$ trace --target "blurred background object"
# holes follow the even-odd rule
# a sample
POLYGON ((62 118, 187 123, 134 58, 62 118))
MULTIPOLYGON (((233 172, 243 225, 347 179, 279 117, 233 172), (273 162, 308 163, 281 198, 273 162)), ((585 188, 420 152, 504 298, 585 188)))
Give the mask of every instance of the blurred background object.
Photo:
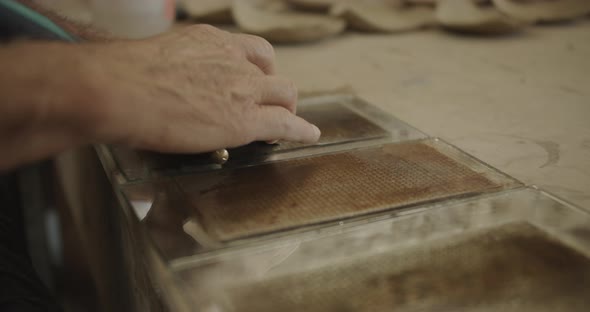
POLYGON ((192 19, 197 22, 220 24, 229 24, 233 22, 231 11, 232 0, 178 0, 178 6, 192 19))
POLYGON ((165 31, 169 29, 174 21, 175 13, 175 0, 90 0, 90 6, 93 18, 93 25, 118 37, 131 38, 142 38, 151 36, 165 31))
POLYGON ((298 12, 291 9, 283 0, 249 0, 243 1, 233 2, 232 13, 237 25, 244 31, 253 34, 261 36, 272 42, 279 43, 293 43, 313 41, 333 36, 342 32, 346 26, 345 22, 341 19, 329 16, 304 12, 298 12))
POLYGON ((470 0, 443 0, 438 3, 436 10, 436 16, 437 20, 441 26, 447 29, 460 32, 475 34, 502 34, 514 32, 520 29, 524 26, 524 22, 519 21, 503 14, 494 7, 491 2, 481 1, 478 2, 470 0))
POLYGON ((66 17, 70 20, 80 23, 86 24, 90 24, 92 21, 92 14, 89 8, 89 0, 45 0, 41 2, 43 6, 52 11, 59 13, 59 15, 66 17))
POLYGON ((479 35, 503 35, 525 30, 528 25, 572 21, 590 14, 590 0, 534 0, 525 2, 514 0, 239 0, 235 1, 229 0, 47 0, 42 4, 74 21, 90 24, 117 37, 130 38, 143 38, 166 31, 173 25, 176 16, 183 17, 183 23, 210 23, 231 31, 239 31, 261 36, 274 43, 290 44, 315 41, 332 37, 343 33, 345 29, 367 33, 391 33, 395 34, 428 29, 441 29, 446 31, 479 35))

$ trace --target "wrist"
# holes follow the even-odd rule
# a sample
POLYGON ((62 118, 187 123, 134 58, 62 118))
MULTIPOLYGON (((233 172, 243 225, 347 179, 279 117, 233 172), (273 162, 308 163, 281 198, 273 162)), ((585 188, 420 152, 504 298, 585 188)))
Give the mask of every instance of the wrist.
MULTIPOLYGON (((112 68, 118 64, 113 64, 109 59, 118 57, 112 55, 111 43, 107 48, 104 44, 98 45, 90 43, 78 44, 72 52, 72 66, 77 67, 69 75, 75 79, 63 83, 62 88, 71 89, 66 102, 69 108, 65 109, 71 113, 70 120, 75 121, 74 127, 84 135, 88 143, 116 143, 121 141, 119 127, 128 124, 129 120, 121 120, 121 111, 123 103, 116 94, 121 92, 122 87, 118 82, 119 76, 113 73, 112 68)), ((128 93, 131 90, 125 89, 128 93)))
POLYGON ((99 130, 106 121, 108 113, 107 108, 104 104, 104 82, 100 81, 99 66, 93 56, 86 47, 75 45, 68 45, 67 50, 62 53, 63 57, 62 61, 63 66, 67 68, 65 73, 60 73, 60 77, 56 77, 55 84, 55 88, 60 91, 55 93, 62 95, 64 97, 58 99, 53 103, 56 107, 57 115, 61 117, 70 130, 78 133, 84 144, 100 142, 103 141, 99 130))
POLYGON ((95 116, 100 110, 95 109, 98 95, 92 76, 79 53, 76 46, 62 43, 38 42, 18 42, 0 47, 0 66, 4 74, 0 76, 0 87, 3 101, 0 107, 0 149, 10 151, 0 159, 0 169, 47 157, 63 150, 84 144, 95 142, 93 131, 95 123, 101 120, 95 116))
POLYGON ((71 146, 98 142, 96 130, 104 119, 105 112, 101 105, 101 98, 100 85, 97 81, 92 57, 81 46, 65 43, 34 42, 24 44, 23 53, 32 53, 29 51, 42 51, 42 56, 35 52, 24 60, 36 60, 30 63, 31 79, 39 82, 32 83, 30 92, 36 93, 37 97, 31 104, 32 109, 30 122, 38 128, 50 128, 60 132, 69 137, 72 142, 71 146))

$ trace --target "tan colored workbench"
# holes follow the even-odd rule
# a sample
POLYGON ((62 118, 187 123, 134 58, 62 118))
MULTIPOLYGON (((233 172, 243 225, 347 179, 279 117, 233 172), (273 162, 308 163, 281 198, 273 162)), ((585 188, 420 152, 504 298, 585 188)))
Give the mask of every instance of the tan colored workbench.
MULTIPOLYGON (((489 38, 453 35, 439 30, 433 30, 393 35, 376 35, 352 33, 317 43, 293 46, 276 47, 279 72, 295 80, 303 94, 331 92, 353 92, 430 135, 440 137, 527 184, 534 184, 584 208, 590 209, 590 19, 571 24, 532 27, 518 35, 489 38)), ((102 306, 108 307, 133 305, 121 299, 128 297, 138 306, 159 310, 159 299, 131 289, 149 288, 141 257, 130 255, 126 267, 117 264, 124 261, 114 257, 136 242, 120 210, 113 206, 112 191, 90 149, 84 154, 65 154, 58 162, 66 198, 86 249, 102 306)))
POLYGON ((521 34, 503 37, 488 38, 455 35, 436 30, 394 35, 349 34, 314 44, 276 47, 280 73, 293 78, 303 93, 337 89, 351 89, 359 95, 430 135, 443 138, 493 166, 527 183, 536 185, 585 208, 590 209, 590 19, 569 24, 531 27, 521 34))

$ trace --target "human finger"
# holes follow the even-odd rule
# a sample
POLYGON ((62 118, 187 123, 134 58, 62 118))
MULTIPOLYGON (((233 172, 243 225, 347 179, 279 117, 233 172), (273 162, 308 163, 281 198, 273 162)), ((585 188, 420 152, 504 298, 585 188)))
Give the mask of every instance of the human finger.
POLYGON ((250 80, 257 104, 264 105, 271 105, 283 107, 295 115, 296 109, 298 93, 296 86, 291 80, 278 76, 261 76, 259 77, 251 77, 250 80))
POLYGON ((317 142, 322 132, 316 126, 293 114, 283 107, 273 106, 260 106, 258 113, 258 120, 252 125, 255 135, 257 141, 265 141, 284 140, 294 142, 309 143, 313 143, 317 142))

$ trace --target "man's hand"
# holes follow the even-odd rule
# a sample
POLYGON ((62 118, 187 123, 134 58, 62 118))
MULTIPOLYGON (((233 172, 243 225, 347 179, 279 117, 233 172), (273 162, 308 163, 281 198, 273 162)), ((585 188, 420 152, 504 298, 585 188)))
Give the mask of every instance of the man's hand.
POLYGON ((99 121, 96 135, 104 141, 123 143, 136 147, 164 152, 201 152, 242 145, 255 141, 270 141, 279 139, 311 143, 318 140, 320 133, 317 128, 295 115, 297 96, 297 90, 291 81, 274 74, 274 52, 272 46, 264 39, 250 35, 232 34, 210 26, 198 25, 142 41, 119 42, 88 47, 94 55, 94 82, 101 94, 99 121))
POLYGON ((274 53, 270 43, 256 36, 233 34, 200 24, 145 40, 79 44, 45 43, 18 43, 0 49, 0 62, 4 70, 0 77, 0 87, 3 91, 0 109, 0 149, 5 154, 0 157, 0 170, 45 157, 76 145, 91 143, 117 143, 160 152, 196 153, 243 145, 255 141, 285 140, 311 143, 317 141, 320 135, 318 128, 295 115, 297 91, 292 82, 274 74, 274 53))

